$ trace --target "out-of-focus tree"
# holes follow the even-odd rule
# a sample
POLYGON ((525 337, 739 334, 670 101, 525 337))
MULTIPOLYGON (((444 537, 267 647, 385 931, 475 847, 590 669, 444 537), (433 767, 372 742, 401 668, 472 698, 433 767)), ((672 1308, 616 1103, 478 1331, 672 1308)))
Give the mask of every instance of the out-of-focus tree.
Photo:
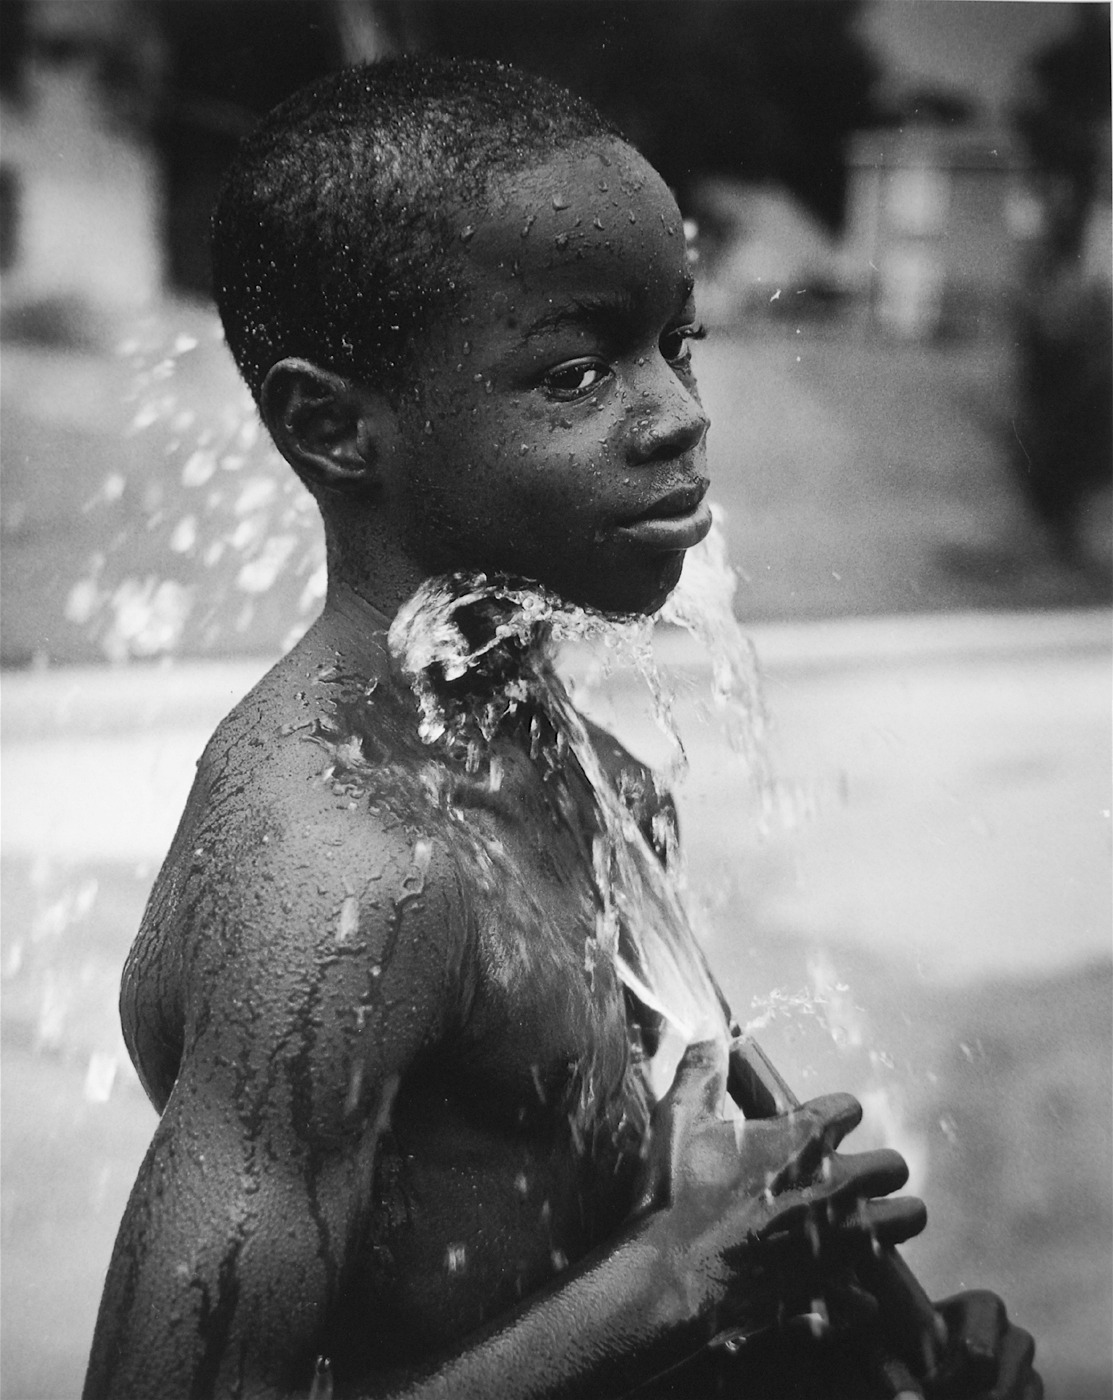
POLYGON ((725 175, 782 184, 834 230, 842 219, 845 184, 844 150, 849 133, 873 120, 877 64, 856 28, 859 0, 496 0, 132 0, 160 35, 162 59, 152 130, 164 167, 170 275, 177 286, 202 292, 207 289, 207 218, 220 176, 238 137, 258 116, 297 87, 344 62, 403 48, 502 59, 539 72, 584 94, 615 119, 684 198, 703 175, 725 175))
POLYGON ((1113 584, 1111 468, 1113 464, 1113 300, 1110 263, 1110 6, 1077 4, 1073 31, 1035 57, 1014 119, 1031 161, 1031 179, 1043 209, 1043 234, 1030 270, 1030 288, 1019 323, 1019 405, 1014 430, 1018 448, 1014 458, 1020 483, 1062 553, 1097 580, 1106 598, 1113 584))
POLYGON ((1025 91, 1014 112, 1015 125, 1030 156, 1046 203, 1048 255, 1054 263, 1079 254, 1088 218, 1108 161, 1111 87, 1110 8, 1106 3, 1083 3, 1076 5, 1073 31, 1042 51, 1031 63, 1025 91))
POLYGON ((23 66, 28 47, 28 9, 27 0, 0 0, 0 96, 7 100, 19 100, 23 95, 23 66))
POLYGON ((844 146, 850 132, 872 122, 876 62, 854 27, 860 6, 852 0, 529 0, 380 0, 379 11, 399 46, 506 60, 547 76, 585 95, 615 120, 682 196, 701 175, 729 175, 783 184, 833 229, 841 223, 845 183, 844 146))
POLYGON ((153 133, 163 166, 169 275, 178 288, 205 294, 209 289, 209 219, 221 178, 239 139, 264 112, 305 83, 343 63, 344 57, 334 7, 317 0, 158 0, 155 16, 163 44, 164 70, 153 133))

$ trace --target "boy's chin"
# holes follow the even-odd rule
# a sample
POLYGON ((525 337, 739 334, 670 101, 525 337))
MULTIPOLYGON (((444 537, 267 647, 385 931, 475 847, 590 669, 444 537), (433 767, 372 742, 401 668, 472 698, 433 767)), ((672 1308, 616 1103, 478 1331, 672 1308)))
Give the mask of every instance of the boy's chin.
POLYGON ((665 566, 656 570, 649 576, 632 571, 619 581, 613 581, 607 586, 598 586, 579 597, 579 590, 573 589, 563 596, 581 606, 613 617, 653 616, 662 608, 680 580, 684 555, 680 554, 665 566))

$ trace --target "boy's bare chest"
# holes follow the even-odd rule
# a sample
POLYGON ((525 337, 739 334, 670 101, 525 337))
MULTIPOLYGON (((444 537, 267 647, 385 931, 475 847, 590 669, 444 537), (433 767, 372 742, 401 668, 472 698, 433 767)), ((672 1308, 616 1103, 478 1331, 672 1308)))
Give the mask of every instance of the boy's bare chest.
POLYGON ((457 853, 474 953, 474 983, 459 1034, 458 1050, 485 1082, 489 1111, 509 1115, 524 1126, 543 1119, 569 1099, 586 1097, 600 1104, 620 1090, 629 1054, 625 1001, 603 925, 603 902, 594 867, 598 823, 583 791, 562 780, 544 779, 530 763, 508 762, 499 790, 458 804, 455 815, 468 834, 457 853))
POLYGON ((474 980, 458 1025, 421 1070, 401 1087, 380 1164, 375 1259, 385 1271, 373 1292, 389 1295, 398 1311, 394 1330, 400 1346, 446 1343, 512 1306, 619 1229, 631 1209, 648 1117, 622 986, 600 931, 600 902, 592 865, 592 813, 577 808, 575 795, 544 790, 525 769, 506 775, 496 801, 479 795, 454 813, 467 832, 456 849, 471 933, 474 980))

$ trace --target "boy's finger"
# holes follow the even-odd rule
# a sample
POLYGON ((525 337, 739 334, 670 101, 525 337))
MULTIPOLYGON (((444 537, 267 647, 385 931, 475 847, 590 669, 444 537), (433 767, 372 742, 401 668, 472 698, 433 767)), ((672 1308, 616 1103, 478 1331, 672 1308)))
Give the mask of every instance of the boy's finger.
POLYGON ((862 1110, 857 1100, 847 1094, 835 1094, 816 1098, 778 1119, 753 1120, 746 1125, 752 1131, 766 1124, 787 1124, 794 1132, 798 1143, 788 1158, 771 1177, 770 1189, 777 1192, 808 1180, 816 1175, 835 1147, 861 1120, 862 1110))
POLYGON ((1036 1400, 1043 1394, 1042 1382, 1038 1374, 1031 1370, 1035 1354, 1035 1345, 1033 1337, 1021 1328, 1009 1327, 1001 1345, 996 1374, 996 1381, 990 1393, 992 1400, 1036 1400))
POLYGON ((923 1201, 915 1197, 897 1197, 863 1204, 857 1219, 851 1217, 843 1228, 852 1230, 857 1228, 870 1245, 879 1245, 885 1248, 892 1248, 920 1234, 927 1224, 927 1210, 923 1201))
POLYGON ((834 1199, 842 1201, 848 1198, 868 1199, 889 1195, 900 1190, 907 1184, 909 1173, 906 1162, 900 1154, 893 1149, 884 1148, 858 1154, 832 1154, 825 1159, 817 1187, 826 1186, 834 1199))
POLYGON ((1003 1346, 1009 1327, 1005 1305, 998 1296, 988 1291, 972 1290, 940 1302, 937 1309, 947 1325, 949 1340, 947 1368, 969 1379, 969 1385, 985 1391, 993 1385, 1001 1371, 1000 1360, 1003 1346))
POLYGON ((803 1103, 797 1112, 814 1117, 820 1125, 824 1143, 828 1150, 832 1150, 862 1121, 863 1111, 861 1105, 851 1094, 838 1093, 818 1097, 803 1103))

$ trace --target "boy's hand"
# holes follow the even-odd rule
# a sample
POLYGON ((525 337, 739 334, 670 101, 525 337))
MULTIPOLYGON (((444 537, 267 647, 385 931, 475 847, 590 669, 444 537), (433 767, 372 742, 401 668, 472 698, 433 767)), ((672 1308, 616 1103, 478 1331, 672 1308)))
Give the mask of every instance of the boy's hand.
POLYGON ((812 1312, 813 1301, 831 1291, 844 1294, 852 1260, 874 1242, 890 1248, 920 1231, 926 1216, 921 1202, 910 1199, 875 1202, 906 1184, 907 1168, 897 1153, 887 1150, 839 1158, 832 1150, 861 1119, 860 1106, 848 1095, 826 1096, 781 1117, 746 1121, 738 1137, 734 1124, 721 1118, 727 1068, 725 1057, 713 1043, 690 1046, 679 1066, 672 1089, 656 1109, 640 1204, 642 1210, 657 1212, 656 1232, 674 1267, 681 1293, 690 1308, 709 1313, 717 1328, 731 1328, 744 1335, 796 1313, 812 1312))
POLYGON ((1029 1333, 1009 1323, 1003 1300, 989 1292, 969 1291, 941 1301, 937 1307, 947 1326, 949 1340, 939 1375, 928 1391, 933 1400, 1042 1400, 1044 1385, 1032 1365, 1036 1348, 1029 1333))

